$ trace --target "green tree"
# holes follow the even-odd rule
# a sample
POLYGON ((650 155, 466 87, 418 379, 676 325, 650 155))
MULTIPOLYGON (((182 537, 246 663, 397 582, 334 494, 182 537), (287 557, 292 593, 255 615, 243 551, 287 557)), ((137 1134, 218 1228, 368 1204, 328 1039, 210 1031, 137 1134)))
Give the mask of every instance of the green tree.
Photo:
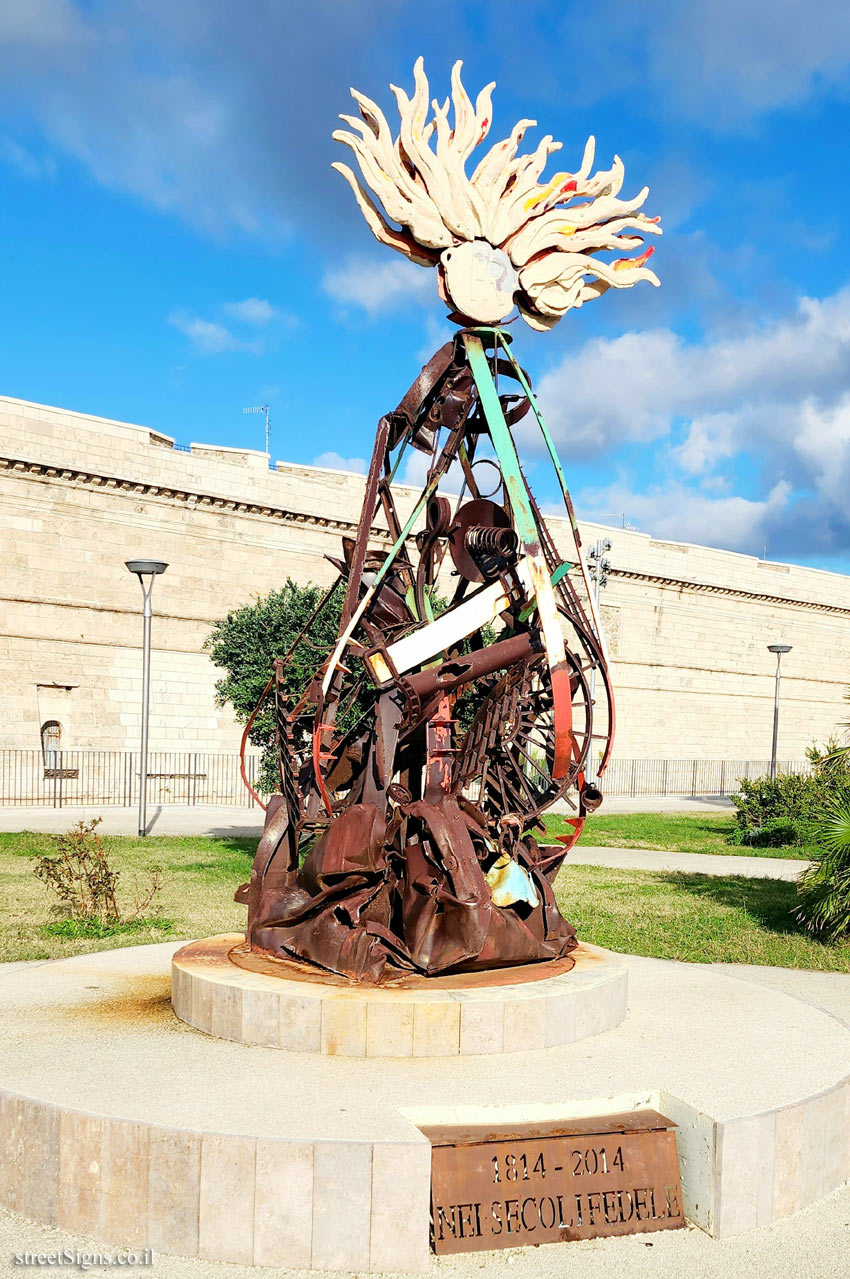
MULTIPOLYGON (((215 624, 204 645, 214 663, 227 673, 215 683, 217 705, 231 704, 239 723, 245 724, 256 706, 272 673, 275 659, 286 655, 315 612, 325 593, 320 587, 310 584, 302 587, 289 578, 281 589, 231 612, 215 624)), ((286 690, 294 699, 298 697, 332 648, 337 638, 344 594, 343 583, 338 583, 325 607, 311 625, 305 638, 297 647, 286 669, 286 690)), ((252 726, 248 739, 263 750, 259 785, 267 792, 277 788, 277 773, 273 700, 269 696, 252 726)))
MULTIPOLYGON (((345 585, 339 581, 318 617, 310 622, 325 592, 316 585, 301 586, 288 578, 283 588, 233 611, 215 624, 204 645, 215 664, 226 672, 215 684, 217 705, 231 704, 238 722, 246 725, 272 675, 274 659, 285 656, 306 626, 305 639, 299 644, 286 668, 285 687, 294 704, 332 649, 338 636, 345 585)), ((250 729, 249 740, 262 751, 259 787, 268 794, 279 787, 275 743, 274 705, 270 695, 250 729)), ((344 733, 372 706, 376 693, 364 672, 360 690, 336 721, 344 733)), ((470 687, 456 703, 455 716, 464 731, 471 721, 479 695, 470 687)), ((349 654, 345 659, 355 684, 361 669, 361 662, 349 654)), ((430 599, 434 615, 440 615, 448 603, 436 594, 430 599)), ((488 625, 482 631, 484 644, 492 643, 497 635, 488 625)), ((470 651, 469 640, 461 645, 461 652, 470 651)), ((296 747, 306 746, 306 737, 296 741, 296 747)))

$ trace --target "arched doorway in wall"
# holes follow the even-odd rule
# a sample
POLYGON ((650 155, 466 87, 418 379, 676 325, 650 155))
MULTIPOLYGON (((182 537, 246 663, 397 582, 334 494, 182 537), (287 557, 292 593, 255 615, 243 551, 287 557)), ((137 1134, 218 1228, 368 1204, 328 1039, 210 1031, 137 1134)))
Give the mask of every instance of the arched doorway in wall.
POLYGON ((40 729, 41 752, 45 779, 56 777, 61 769, 62 731, 62 724, 57 719, 48 719, 43 722, 40 729))
POLYGON ((44 721, 40 729, 42 755, 45 766, 57 766, 58 753, 61 749, 62 735, 62 727, 58 720, 53 719, 44 721))

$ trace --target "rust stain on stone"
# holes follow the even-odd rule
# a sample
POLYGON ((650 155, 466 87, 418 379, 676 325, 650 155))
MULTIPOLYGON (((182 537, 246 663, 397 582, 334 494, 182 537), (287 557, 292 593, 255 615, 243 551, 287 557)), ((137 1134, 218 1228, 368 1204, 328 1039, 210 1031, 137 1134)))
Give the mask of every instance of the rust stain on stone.
POLYGON ((122 1022, 137 1026, 155 1021, 164 1022, 169 1019, 171 1011, 171 980, 169 974, 105 982, 102 987, 93 982, 84 988, 76 1002, 57 1006, 56 1012, 70 1021, 97 1024, 122 1022))

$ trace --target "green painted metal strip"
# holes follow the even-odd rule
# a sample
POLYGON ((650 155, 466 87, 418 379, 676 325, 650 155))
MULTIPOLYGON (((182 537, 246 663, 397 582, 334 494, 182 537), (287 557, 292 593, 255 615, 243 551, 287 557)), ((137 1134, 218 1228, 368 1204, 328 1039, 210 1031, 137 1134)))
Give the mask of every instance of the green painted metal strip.
MULTIPOLYGON (((562 562, 555 570, 552 574, 550 579, 553 587, 570 571, 573 566, 570 562, 562 562)), ((535 601, 529 605, 519 614, 519 621, 525 621, 534 612, 537 606, 535 601)))
POLYGON ((539 544, 539 534, 514 443, 505 419, 484 349, 482 339, 474 333, 465 333, 463 338, 479 397, 488 425, 492 442, 501 466, 507 492, 517 523, 517 529, 521 542, 526 546, 539 544))
POLYGON ((523 371, 517 362, 501 332, 496 331, 496 341, 503 351, 529 401, 539 426, 556 473, 562 493, 573 527, 577 532, 577 527, 560 459, 556 448, 534 394, 523 371))
POLYGON ((417 519, 438 485, 439 477, 435 478, 425 489, 401 531, 397 539, 377 573, 373 583, 373 587, 378 585, 386 575, 399 551, 403 546, 417 519))
POLYGON ((396 460, 388 477, 388 483, 392 484, 401 462, 406 454, 409 438, 409 436, 404 438, 398 453, 396 460))

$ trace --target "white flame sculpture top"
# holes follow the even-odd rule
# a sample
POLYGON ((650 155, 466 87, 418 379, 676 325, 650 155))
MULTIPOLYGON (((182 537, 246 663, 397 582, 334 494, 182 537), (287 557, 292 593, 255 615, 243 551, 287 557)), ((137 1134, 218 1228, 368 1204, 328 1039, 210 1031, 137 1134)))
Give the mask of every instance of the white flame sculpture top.
POLYGON ((639 212, 649 192, 645 186, 632 200, 619 200, 625 168, 617 156, 610 170, 591 173, 596 140, 589 137, 580 169, 574 174, 559 172, 548 183, 539 181, 549 155, 562 147, 547 134, 533 153, 516 154, 526 130, 537 122, 520 119, 508 137, 489 148, 468 178, 466 162, 490 131, 493 82, 481 90, 474 106, 462 84, 460 60, 452 68, 453 126, 449 121, 450 101, 432 103, 433 117, 429 120, 429 88, 421 56, 414 67, 415 89, 412 98, 392 85, 400 113, 400 135, 394 139, 384 114, 372 100, 352 88, 362 118, 340 116, 353 131, 337 130, 332 137, 352 148, 365 181, 384 209, 383 213, 349 166, 338 162, 333 165, 349 182, 368 226, 379 241, 394 248, 421 266, 437 266, 440 295, 462 323, 493 324, 505 319, 515 306, 532 329, 549 330, 567 311, 603 294, 610 287, 629 287, 644 279, 657 286, 660 280, 645 265, 653 249, 611 261, 599 260, 598 253, 636 249, 644 243, 642 235, 622 234, 631 230, 660 235, 659 221, 639 212))

